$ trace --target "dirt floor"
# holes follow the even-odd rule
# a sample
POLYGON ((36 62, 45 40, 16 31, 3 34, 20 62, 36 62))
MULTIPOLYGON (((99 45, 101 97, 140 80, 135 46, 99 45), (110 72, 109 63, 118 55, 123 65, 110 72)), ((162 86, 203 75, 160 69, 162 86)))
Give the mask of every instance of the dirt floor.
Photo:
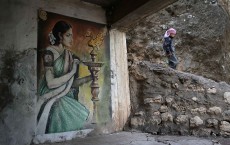
POLYGON ((230 139, 228 138, 200 138, 188 136, 157 136, 145 133, 131 132, 120 132, 118 133, 111 134, 107 135, 97 136, 92 137, 80 138, 69 141, 58 143, 51 143, 39 144, 42 145, 230 145, 230 139))

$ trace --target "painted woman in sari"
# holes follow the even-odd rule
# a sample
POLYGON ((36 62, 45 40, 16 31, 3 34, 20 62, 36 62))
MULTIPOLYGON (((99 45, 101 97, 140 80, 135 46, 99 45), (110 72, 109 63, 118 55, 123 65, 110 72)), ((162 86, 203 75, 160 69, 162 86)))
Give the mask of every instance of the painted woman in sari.
POLYGON ((51 33, 49 35, 51 45, 46 48, 44 52, 43 59, 44 64, 45 72, 44 76, 39 86, 38 91, 39 97, 37 111, 38 116, 37 119, 37 134, 54 133, 64 132, 77 130, 82 129, 88 117, 89 113, 88 109, 82 104, 77 100, 78 96, 78 86, 91 80, 90 76, 84 78, 78 79, 78 68, 80 61, 74 56, 70 50, 72 46, 73 42, 73 36, 72 29, 71 25, 63 21, 58 21, 54 26, 51 33), (75 88, 72 87, 75 86, 75 88))

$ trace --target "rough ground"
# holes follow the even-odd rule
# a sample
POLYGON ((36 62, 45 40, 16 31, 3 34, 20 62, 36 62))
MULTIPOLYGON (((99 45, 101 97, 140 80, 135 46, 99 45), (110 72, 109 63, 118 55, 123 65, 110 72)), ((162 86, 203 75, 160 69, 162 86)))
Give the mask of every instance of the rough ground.
POLYGON ((116 133, 108 135, 99 136, 93 137, 88 137, 81 139, 75 139, 71 141, 68 141, 60 143, 55 143, 39 144, 42 145, 230 145, 230 139, 218 138, 213 139, 209 138, 200 138, 185 136, 187 137, 175 136, 154 136, 150 134, 144 133, 138 133, 132 132, 134 133, 128 132, 119 132, 121 133, 116 133))

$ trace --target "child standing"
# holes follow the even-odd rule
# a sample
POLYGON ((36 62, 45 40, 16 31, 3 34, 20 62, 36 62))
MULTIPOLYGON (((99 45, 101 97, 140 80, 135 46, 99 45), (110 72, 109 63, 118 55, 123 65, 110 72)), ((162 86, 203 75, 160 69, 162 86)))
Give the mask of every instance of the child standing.
POLYGON ((175 49, 172 42, 174 37, 175 37, 176 34, 176 30, 173 28, 171 28, 167 30, 164 35, 164 39, 163 48, 165 52, 168 59, 168 63, 169 67, 170 67, 174 69, 176 69, 178 62, 177 58, 175 54, 175 49))

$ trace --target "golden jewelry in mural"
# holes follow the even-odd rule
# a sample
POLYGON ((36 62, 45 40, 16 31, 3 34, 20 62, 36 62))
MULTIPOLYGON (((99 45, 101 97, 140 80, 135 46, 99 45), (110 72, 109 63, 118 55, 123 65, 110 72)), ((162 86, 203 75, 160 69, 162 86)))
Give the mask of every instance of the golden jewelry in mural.
POLYGON ((46 11, 45 11, 41 9, 39 9, 39 18, 43 20, 43 21, 47 20, 47 15, 46 11))

